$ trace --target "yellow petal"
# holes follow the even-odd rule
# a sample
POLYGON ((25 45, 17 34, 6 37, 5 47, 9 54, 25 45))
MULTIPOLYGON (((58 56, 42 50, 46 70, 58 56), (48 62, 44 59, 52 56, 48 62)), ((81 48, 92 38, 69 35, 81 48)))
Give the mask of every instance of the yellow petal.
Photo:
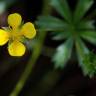
POLYGON ((5 44, 6 44, 9 39, 9 35, 8 32, 4 31, 5 30, 0 29, 0 46, 4 45, 5 44))
POLYGON ((25 47, 21 42, 17 41, 13 41, 10 45, 9 43, 8 50, 10 55, 13 56, 23 56, 25 52, 26 48, 25 47))
POLYGON ((8 17, 8 24, 13 28, 17 28, 21 23, 22 19, 21 15, 17 13, 12 13, 14 14, 10 14, 8 17))
POLYGON ((22 28, 21 31, 21 32, 25 37, 30 39, 35 37, 36 33, 36 31, 34 25, 30 22, 26 23, 25 23, 22 28))

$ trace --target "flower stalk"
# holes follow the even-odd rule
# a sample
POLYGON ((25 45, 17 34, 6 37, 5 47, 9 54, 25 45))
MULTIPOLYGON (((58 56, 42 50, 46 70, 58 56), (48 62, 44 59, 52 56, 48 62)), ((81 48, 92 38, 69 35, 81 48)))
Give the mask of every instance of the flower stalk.
MULTIPOLYGON (((26 68, 22 74, 20 79, 17 83, 15 88, 14 88, 12 92, 9 96, 18 96, 18 95, 24 86, 24 85, 31 73, 32 69, 34 66, 37 60, 40 55, 44 41, 46 36, 47 32, 43 31, 41 33, 40 31, 39 37, 38 35, 37 41, 33 47, 33 52, 31 56, 27 66, 26 67, 26 68)), ((43 0, 43 3, 44 7, 43 5, 43 10, 42 14, 45 15, 49 14, 51 12, 51 8, 49 6, 49 0, 43 0)))

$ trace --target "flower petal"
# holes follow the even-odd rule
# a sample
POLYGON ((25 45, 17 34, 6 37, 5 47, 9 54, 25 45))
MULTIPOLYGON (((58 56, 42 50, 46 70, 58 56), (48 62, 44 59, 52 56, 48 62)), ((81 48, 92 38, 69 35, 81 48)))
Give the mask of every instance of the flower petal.
POLYGON ((35 37, 36 33, 36 31, 34 25, 30 22, 25 23, 22 27, 21 32, 25 37, 30 39, 35 37))
POLYGON ((14 14, 10 14, 8 17, 8 24, 13 28, 17 28, 21 23, 22 19, 21 15, 17 13, 12 13, 14 14))
POLYGON ((8 32, 4 31, 5 30, 0 29, 0 46, 4 45, 5 44, 6 44, 9 39, 9 35, 8 32))
POLYGON ((10 55, 13 56, 23 56, 25 52, 26 48, 21 42, 17 41, 13 41, 10 45, 9 43, 8 50, 10 55))

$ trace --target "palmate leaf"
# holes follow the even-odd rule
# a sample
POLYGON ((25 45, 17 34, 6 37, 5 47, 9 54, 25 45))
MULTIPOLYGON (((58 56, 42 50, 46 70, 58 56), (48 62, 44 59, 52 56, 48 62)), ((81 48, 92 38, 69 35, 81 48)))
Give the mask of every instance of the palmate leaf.
POLYGON ((75 22, 81 21, 80 20, 85 14, 89 9, 93 3, 93 0, 78 0, 78 5, 77 3, 76 9, 74 13, 74 18, 75 22))
POLYGON ((55 40, 63 40, 68 38, 69 37, 69 33, 70 32, 66 31, 62 32, 64 31, 58 32, 59 31, 55 32, 54 31, 52 39, 55 40))
POLYGON ((45 29, 46 31, 50 31, 63 30, 66 28, 67 28, 68 24, 61 20, 55 17, 51 16, 39 16, 38 21, 36 23, 37 26, 41 28, 39 29, 43 29, 41 30, 45 29))
POLYGON ((78 57, 79 63, 81 66, 83 62, 82 63, 84 55, 89 53, 89 50, 82 40, 79 38, 75 41, 75 43, 76 49, 78 57))
POLYGON ((55 62, 55 67, 58 68, 58 67, 63 68, 69 59, 70 59, 71 55, 72 48, 73 44, 73 41, 70 37, 67 41, 66 39, 66 42, 58 47, 57 50, 58 51, 54 54, 53 58, 53 62, 55 62))
POLYGON ((93 44, 96 45, 96 31, 92 31, 88 30, 90 31, 84 31, 83 33, 83 31, 80 33, 81 37, 93 44))
POLYGON ((62 17, 66 20, 70 22, 72 15, 71 17, 71 12, 67 2, 67 0, 52 0, 51 4, 62 17))
POLYGON ((83 62, 83 67, 86 73, 86 75, 90 75, 88 76, 93 77, 96 73, 96 54, 92 53, 94 52, 89 52, 89 54, 85 54, 83 62))
POLYGON ((75 43, 77 53, 79 64, 83 71, 84 75, 87 75, 89 73, 85 70, 84 66, 85 67, 83 62, 85 54, 88 54, 89 52, 89 50, 80 38, 78 38, 78 39, 75 43))
POLYGON ((78 29, 79 30, 81 31, 86 30, 94 30, 95 29, 94 25, 94 21, 88 21, 82 20, 76 25, 78 29))

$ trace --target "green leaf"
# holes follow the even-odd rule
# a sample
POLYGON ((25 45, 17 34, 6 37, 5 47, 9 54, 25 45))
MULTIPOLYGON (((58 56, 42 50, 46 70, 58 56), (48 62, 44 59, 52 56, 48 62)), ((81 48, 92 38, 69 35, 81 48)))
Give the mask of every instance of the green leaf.
POLYGON ((85 54, 83 62, 83 69, 85 70, 86 74, 84 75, 90 75, 88 76, 93 77, 96 73, 96 54, 92 53, 94 52, 89 52, 89 54, 85 54))
POLYGON ((78 0, 78 5, 77 3, 76 9, 74 13, 74 18, 75 22, 81 21, 79 20, 82 18, 92 5, 93 4, 93 0, 78 0))
POLYGON ((88 54, 89 52, 89 50, 80 38, 78 38, 78 39, 75 43, 77 53, 79 64, 81 67, 85 76, 87 73, 85 69, 84 71, 84 67, 83 64, 84 66, 83 62, 85 54, 88 54))
POLYGON ((52 31, 63 30, 66 28, 67 28, 68 24, 61 20, 55 17, 51 16, 40 16, 38 19, 38 21, 36 21, 36 24, 39 28, 40 26, 40 29, 48 31, 52 31))
POLYGON ((89 51, 85 44, 84 43, 79 37, 75 43, 76 48, 79 61, 80 66, 82 63, 82 62, 84 55, 88 53, 89 51))
POLYGON ((85 31, 80 33, 81 37, 93 44, 96 45, 96 31, 85 31))
POLYGON ((57 67, 63 68, 69 59, 70 59, 71 55, 72 48, 73 44, 73 41, 70 37, 65 43, 60 45, 57 49, 57 52, 55 53, 53 57, 53 61, 55 62, 55 68, 59 68, 57 67))
POLYGON ((84 20, 80 21, 77 25, 77 27, 80 31, 85 30, 94 30, 95 29, 94 24, 93 26, 94 21, 87 21, 84 20))
POLYGON ((69 6, 67 2, 67 0, 52 0, 51 4, 57 11, 63 18, 69 22, 70 22, 70 21, 72 17, 69 6))
POLYGON ((63 40, 68 38, 69 36, 69 32, 66 31, 62 32, 64 31, 60 32, 54 32, 54 36, 51 38, 54 40, 63 40))

